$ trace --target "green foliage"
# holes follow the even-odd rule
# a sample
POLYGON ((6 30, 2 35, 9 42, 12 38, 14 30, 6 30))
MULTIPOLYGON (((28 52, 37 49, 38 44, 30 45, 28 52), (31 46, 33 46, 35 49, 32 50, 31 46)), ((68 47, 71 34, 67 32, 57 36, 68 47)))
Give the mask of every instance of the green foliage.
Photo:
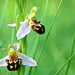
MULTIPOLYGON (((35 75, 54 75, 61 67, 67 60, 69 58, 70 52, 72 45, 73 36, 75 31, 75 24, 74 20, 75 14, 75 1, 73 0, 67 1, 69 0, 63 0, 63 2, 59 12, 57 16, 53 27, 51 31, 50 35, 47 40, 49 40, 46 43, 45 48, 44 46, 44 51, 43 51, 41 59, 40 58, 39 64, 35 73, 35 75)), ((0 59, 4 57, 5 55, 6 57, 6 52, 2 51, 2 48, 5 47, 3 48, 8 48, 8 44, 12 42, 11 41, 12 35, 11 37, 12 32, 12 28, 7 26, 7 24, 13 23, 14 22, 15 24, 16 20, 14 19, 15 5, 15 0, 8 0, 7 5, 7 6, 4 5, 6 0, 1 0, 0 3, 0 19, 2 19, 4 20, 0 20, 1 21, 2 21, 2 25, 1 22, 0 22, 0 29, 1 27, 0 34, 0 47, 1 47, 0 50, 0 59), (6 41, 8 43, 3 44, 2 45, 2 41, 6 41), (5 7, 5 9, 2 8, 5 7), (1 13, 3 12, 4 14, 1 13)), ((54 16, 59 4, 60 0, 49 0, 48 3, 44 16, 43 22, 42 23, 45 27, 46 31, 45 34, 41 35, 39 41, 37 49, 37 51, 35 60, 37 60, 37 59, 40 53, 41 49, 41 48, 43 45, 46 38, 48 32, 51 26, 51 24, 53 20, 54 16)), ((23 1, 27 3, 23 5, 25 6, 23 10, 24 13, 21 15, 25 15, 20 17, 25 19, 25 17, 30 11, 33 6, 36 6, 41 8, 37 11, 36 16, 37 20, 40 21, 38 20, 42 21, 43 14, 45 9, 46 0, 25 0, 23 1)), ((34 54, 36 48, 38 35, 34 32, 32 30, 30 34, 28 34, 27 39, 27 44, 28 48, 27 49, 27 55, 31 57, 33 57, 33 53, 34 54)), ((68 75, 74 75, 75 73, 75 66, 74 68, 75 64, 75 57, 74 55, 70 65, 68 73, 68 75)), ((6 68, 7 67, 0 67, 0 75, 5 75, 6 72, 6 75, 16 75, 16 72, 8 72, 6 68)), ((64 75, 66 73, 66 69, 67 67, 65 64, 65 66, 61 71, 59 74, 60 75, 64 75)), ((26 71, 26 75, 30 74, 29 73, 30 66, 26 66, 25 73, 26 71)), ((13 37, 13 41, 15 41, 12 43, 17 42, 16 38, 16 29, 14 29, 15 34, 14 35, 15 37, 13 37)), ((22 5, 21 8, 23 7, 22 5)), ((75 46, 74 49, 75 51, 75 46)))

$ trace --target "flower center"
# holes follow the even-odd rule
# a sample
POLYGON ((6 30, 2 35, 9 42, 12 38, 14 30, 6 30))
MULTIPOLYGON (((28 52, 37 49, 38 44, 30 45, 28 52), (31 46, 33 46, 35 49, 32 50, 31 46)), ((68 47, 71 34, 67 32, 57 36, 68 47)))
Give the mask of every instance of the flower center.
POLYGON ((15 60, 16 56, 14 54, 11 58, 11 60, 15 60))

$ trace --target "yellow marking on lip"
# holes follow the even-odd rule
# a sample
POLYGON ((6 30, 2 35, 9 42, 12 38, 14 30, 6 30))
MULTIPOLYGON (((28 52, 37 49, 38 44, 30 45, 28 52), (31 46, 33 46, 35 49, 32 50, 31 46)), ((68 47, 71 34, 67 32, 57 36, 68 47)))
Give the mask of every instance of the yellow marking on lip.
POLYGON ((41 30, 44 31, 44 29, 41 30))
POLYGON ((17 66, 15 63, 15 68, 16 70, 17 66))
POLYGON ((10 69, 14 68, 12 67, 14 66, 10 66, 10 69))
POLYGON ((21 64, 21 60, 20 59, 18 64, 20 65, 21 64))

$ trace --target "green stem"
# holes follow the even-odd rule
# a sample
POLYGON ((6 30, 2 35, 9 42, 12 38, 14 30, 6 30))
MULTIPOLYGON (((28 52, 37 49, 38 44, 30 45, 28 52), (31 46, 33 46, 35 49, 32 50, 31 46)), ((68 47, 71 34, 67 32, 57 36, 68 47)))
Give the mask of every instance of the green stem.
MULTIPOLYGON (((27 36, 21 39, 20 40, 21 47, 22 49, 22 53, 25 54, 27 53, 27 36)), ((23 75, 24 75, 25 71, 25 66, 23 64, 20 68, 20 73, 18 74, 23 75)))
MULTIPOLYGON (((50 33, 52 29, 54 23, 58 14, 60 8, 63 0, 60 1, 60 2, 57 10, 53 20, 51 26, 47 35, 44 43, 39 56, 38 57, 37 64, 38 64, 41 57, 46 43, 50 33)), ((37 68, 37 65, 34 70, 34 71, 33 75, 34 75, 37 68)))
MULTIPOLYGON (((21 52, 24 54, 26 54, 27 46, 27 36, 19 40, 21 52)), ((23 1, 22 3, 23 0, 18 1, 20 0, 16 0, 18 11, 20 19, 19 17, 18 20, 19 21, 19 18, 21 22, 22 21, 24 20, 22 15, 23 9, 23 1), (21 2, 21 3, 20 4, 20 2, 21 2)), ((22 65, 20 68, 19 73, 19 75, 24 75, 25 71, 25 66, 22 65)), ((17 27, 17 31, 18 30, 20 26, 20 21, 19 23, 18 21, 17 27)))
POLYGON ((19 75, 24 75, 25 73, 25 66, 23 65, 21 65, 19 75))
MULTIPOLYGON (((74 38, 71 51, 70 56, 71 57, 73 53, 75 40, 75 36, 74 34, 74 38)), ((67 69, 65 75, 68 75, 69 67, 70 69, 71 59, 68 64, 67 69)))
POLYGON ((20 26, 19 14, 18 16, 17 14, 16 21, 16 28, 17 32, 20 26))
POLYGON ((19 69, 17 72, 17 75, 19 75, 19 69))
POLYGON ((23 12, 24 14, 23 14, 25 17, 25 12, 26 6, 26 0, 24 0, 24 5, 23 12))
MULTIPOLYGON (((19 14, 18 16, 17 14, 16 21, 16 28, 17 32, 20 26, 19 14)), ((19 69, 17 72, 17 75, 19 75, 19 69)), ((20 49, 21 49, 21 48, 20 47, 20 49)))
POLYGON ((27 51, 27 36, 26 36, 20 40, 20 42, 22 49, 22 53, 25 54, 27 53, 26 49, 27 51))
POLYGON ((36 47, 35 52, 33 58, 34 59, 37 52, 38 44, 39 44, 40 36, 38 38, 36 47))
MULTIPOLYGON (((20 40, 20 46, 21 44, 20 49, 23 51, 20 51, 24 54, 26 54, 27 46, 27 36, 21 39, 20 40)), ((19 75, 24 75, 25 71, 25 66, 22 65, 20 68, 19 75)), ((17 15, 16 22, 16 29, 18 30, 20 26, 19 15, 17 15)))
POLYGON ((17 7, 19 16, 20 16, 20 20, 23 21, 22 11, 21 6, 19 2, 19 0, 16 0, 17 7))
POLYGON ((24 1, 25 0, 19 0, 20 6, 22 11, 23 11, 24 1))
MULTIPOLYGON (((46 4, 45 9, 43 15, 41 23, 45 22, 44 21, 45 15, 47 11, 48 0, 46 2, 46 4)), ((35 59, 35 55, 36 55, 39 42, 40 38, 40 37, 39 35, 37 42, 36 48, 34 54, 33 59, 35 59)), ((30 68, 29 75, 31 74, 32 68, 31 66, 30 68)))
POLYGON ((73 54, 72 55, 66 62, 55 74, 56 75, 58 75, 60 72, 67 64, 72 58, 75 54, 75 53, 73 54))
MULTIPOLYGON (((37 50, 39 42, 40 36, 38 38, 36 47, 33 58, 34 59, 37 52, 37 50)), ((30 75, 33 67, 30 67, 29 75, 30 75)))

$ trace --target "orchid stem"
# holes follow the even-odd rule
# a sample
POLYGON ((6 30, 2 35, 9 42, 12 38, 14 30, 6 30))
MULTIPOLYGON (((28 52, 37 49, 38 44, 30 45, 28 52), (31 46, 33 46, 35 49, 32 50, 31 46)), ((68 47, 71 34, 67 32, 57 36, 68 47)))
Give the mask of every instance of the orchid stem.
MULTIPOLYGON (((39 56, 38 57, 37 64, 38 64, 41 57, 46 43, 50 33, 52 29, 54 23, 58 14, 60 8, 63 0, 60 1, 60 2, 57 10, 53 20, 51 26, 47 35, 44 43, 39 56)), ((37 65, 34 70, 34 71, 33 75, 34 75, 37 68, 37 65)))
MULTIPOLYGON (((18 13, 19 14, 19 18, 17 18, 17 22, 18 24, 16 25, 17 26, 17 32, 20 26, 20 21, 24 21, 22 13, 23 12, 23 6, 25 5, 23 4, 23 0, 16 0, 16 3, 17 3, 18 13), (19 21, 19 20, 21 20, 19 21), (19 22, 18 21, 19 21, 19 22)), ((21 49, 21 51, 24 54, 28 53, 26 51, 27 50, 27 36, 19 40, 19 43, 20 43, 20 49, 21 49)), ((25 72, 25 66, 21 65, 21 67, 20 67, 19 75, 24 75, 25 72)))
POLYGON ((19 15, 21 21, 23 21, 22 10, 20 5, 19 0, 16 0, 17 7, 19 15))
MULTIPOLYGON (((25 54, 26 54, 27 43, 26 45, 27 42, 25 41, 27 40, 25 36, 24 38, 20 39, 20 41, 19 41, 21 46, 20 47, 22 53, 25 54)), ((21 65, 19 72, 19 75, 24 75, 25 71, 25 66, 21 65)), ((16 21, 16 25, 17 29, 16 27, 17 30, 17 32, 20 26, 19 15, 17 15, 16 21)))
POLYGON ((22 52, 24 54, 28 53, 27 52, 26 49, 27 51, 27 36, 26 36, 19 41, 21 41, 20 44, 21 42, 22 52))
MULTIPOLYGON (((16 28, 17 32, 20 26, 19 15, 17 15, 17 17, 16 17, 16 28)), ((17 71, 17 75, 19 75, 19 70, 17 71)), ((22 49, 20 48, 20 49, 22 49)), ((20 51, 22 51, 20 50, 20 51)))
MULTIPOLYGON (((27 36, 21 39, 20 40, 21 47, 22 51, 22 53, 26 55, 27 51, 27 36)), ((24 75, 25 71, 25 66, 23 65, 21 65, 20 70, 20 75, 24 75)))

